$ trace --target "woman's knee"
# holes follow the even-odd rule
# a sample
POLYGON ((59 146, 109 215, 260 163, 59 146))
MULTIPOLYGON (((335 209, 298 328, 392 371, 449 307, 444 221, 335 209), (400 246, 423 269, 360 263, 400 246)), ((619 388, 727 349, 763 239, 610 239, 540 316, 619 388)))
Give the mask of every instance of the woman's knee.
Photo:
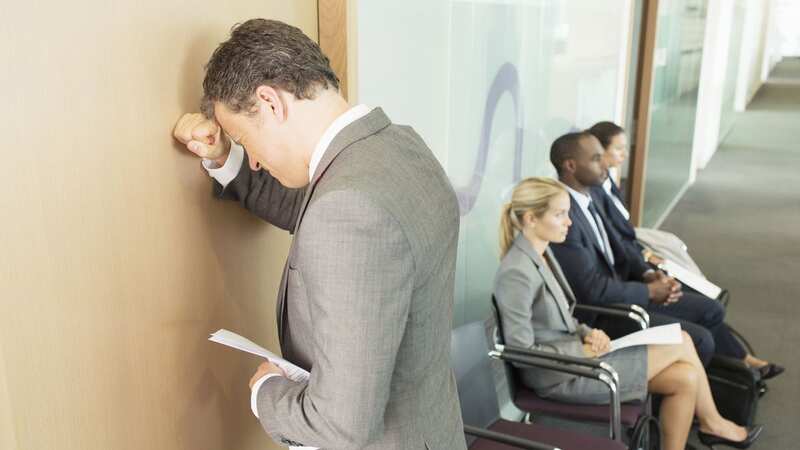
POLYGON ((691 396, 696 393, 700 382, 698 370, 695 366, 681 361, 677 361, 669 366, 652 380, 649 386, 651 391, 656 393, 668 395, 678 395, 682 394, 691 396))
POLYGON ((693 365, 682 362, 674 363, 675 379, 676 386, 680 391, 693 393, 697 391, 700 380, 700 375, 697 368, 693 365))

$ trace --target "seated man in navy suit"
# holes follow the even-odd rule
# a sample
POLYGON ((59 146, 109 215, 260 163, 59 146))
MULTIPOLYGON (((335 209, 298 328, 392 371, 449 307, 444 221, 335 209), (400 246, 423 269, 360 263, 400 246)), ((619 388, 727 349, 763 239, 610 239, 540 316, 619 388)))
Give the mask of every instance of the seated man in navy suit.
MULTIPOLYGON (((589 187, 592 199, 606 222, 606 226, 612 228, 616 231, 620 244, 626 247, 626 252, 635 260, 645 261, 642 251, 647 247, 639 241, 638 231, 629 220, 629 215, 624 205, 621 193, 609 172, 610 154, 614 152, 615 147, 626 146, 624 129, 610 122, 600 122, 587 131, 597 138, 604 150, 603 160, 605 165, 606 175, 600 185, 594 185, 589 187)), ((783 367, 773 363, 769 363, 750 354, 746 354, 744 358, 746 363, 751 367, 758 368, 763 378, 768 379, 778 375, 784 371, 783 367)), ((684 252, 684 258, 679 261, 695 272, 700 272, 693 260, 684 252)), ((677 237, 672 236, 674 240, 681 242, 677 237)), ((742 353, 737 351, 733 353, 738 356, 742 353)), ((651 234, 660 230, 650 230, 651 234)), ((678 253, 673 250, 672 254, 678 253)))
POLYGON ((603 148, 597 138, 587 132, 567 134, 558 138, 551 147, 551 161, 558 172, 560 181, 567 185, 571 199, 570 218, 573 223, 564 242, 552 245, 552 250, 561 265, 579 303, 599 305, 621 303, 640 305, 648 311, 653 326, 679 322, 684 330, 691 335, 701 359, 706 364, 714 352, 744 360, 748 354, 723 323, 725 311, 719 303, 690 290, 685 289, 674 279, 646 264, 638 250, 625 244, 613 226, 607 225, 608 220, 592 198, 591 187, 601 185, 607 175, 603 160, 603 148))

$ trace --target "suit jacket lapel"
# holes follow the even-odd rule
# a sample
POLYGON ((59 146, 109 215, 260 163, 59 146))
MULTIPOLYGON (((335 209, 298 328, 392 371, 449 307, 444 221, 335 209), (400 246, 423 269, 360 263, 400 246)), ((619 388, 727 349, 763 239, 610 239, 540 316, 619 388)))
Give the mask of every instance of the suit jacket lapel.
POLYGON ((324 153, 306 190, 301 208, 298 215, 293 232, 295 237, 290 247, 288 258, 284 268, 276 312, 278 320, 278 335, 283 351, 285 324, 287 312, 286 308, 287 298, 288 272, 289 265, 292 260, 295 248, 296 235, 314 192, 320 180, 335 159, 347 148, 354 143, 378 132, 391 124, 389 119, 381 108, 375 108, 365 116, 348 125, 338 133, 324 153))
POLYGON ((334 138, 329 147, 325 151, 321 160, 315 171, 313 178, 310 182, 306 189, 306 194, 296 222, 294 232, 298 230, 308 205, 315 189, 318 183, 331 164, 340 153, 352 144, 373 134, 388 126, 391 122, 381 108, 375 108, 365 116, 347 126, 334 138))
MULTIPOLYGON (((545 252, 545 256, 550 263, 551 270, 556 280, 563 291, 569 303, 570 307, 576 303, 576 298, 570 286, 562 269, 549 246, 548 247, 545 252)), ((570 317, 571 313, 572 308, 570 308, 570 317)))
MULTIPOLYGON (((575 331, 574 323, 568 302, 574 301, 574 297, 567 284, 561 283, 554 277, 554 273, 548 268, 545 262, 536 251, 528 240, 520 233, 515 239, 515 245, 519 247, 533 262, 545 283, 546 287, 550 292, 557 305, 558 309, 567 328, 571 332, 575 331), (571 296, 566 298, 561 298, 560 292, 563 292, 564 296, 571 296)), ((549 261, 555 261, 551 254, 549 261)), ((558 267, 555 263, 549 267, 558 267)), ((549 247, 545 252, 550 252, 549 247)))

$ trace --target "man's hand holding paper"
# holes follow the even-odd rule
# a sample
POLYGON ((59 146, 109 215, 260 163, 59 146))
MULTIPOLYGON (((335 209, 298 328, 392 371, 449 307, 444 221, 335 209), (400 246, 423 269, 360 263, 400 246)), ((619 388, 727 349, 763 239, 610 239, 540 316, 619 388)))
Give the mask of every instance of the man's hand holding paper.
POLYGON ((268 360, 267 361, 259 365, 256 372, 250 380, 249 385, 250 389, 252 389, 255 383, 260 379, 265 376, 270 374, 274 374, 280 376, 286 377, 285 372, 272 362, 268 360))

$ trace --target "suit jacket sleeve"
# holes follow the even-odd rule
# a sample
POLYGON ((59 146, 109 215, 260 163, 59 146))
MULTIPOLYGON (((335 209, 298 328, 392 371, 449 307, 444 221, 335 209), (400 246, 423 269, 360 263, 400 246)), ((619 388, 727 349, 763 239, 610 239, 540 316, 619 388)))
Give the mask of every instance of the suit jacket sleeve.
POLYGON ((415 265, 410 246, 398 222, 364 194, 350 191, 332 191, 315 200, 304 216, 296 251, 302 255, 302 266, 298 268, 305 288, 311 320, 315 362, 308 383, 296 383, 280 376, 267 380, 258 393, 258 407, 261 424, 267 433, 277 441, 289 440, 307 445, 329 448, 362 448, 381 436, 384 430, 383 421, 399 346, 404 336, 415 280, 415 265))
POLYGON ((563 243, 550 246, 560 265, 578 301, 582 303, 600 305, 619 303, 635 304, 645 307, 649 304, 649 295, 646 285, 637 281, 622 281, 614 278, 605 273, 597 266, 598 260, 591 255, 596 250, 584 245, 578 231, 573 226, 568 233, 567 238, 563 243))
POLYGON ((643 276, 645 272, 652 269, 644 260, 641 251, 635 241, 628 241, 621 237, 621 241, 625 249, 626 257, 631 265, 631 278, 639 281, 643 281, 643 276))
POLYGON ((294 189, 285 187, 266 170, 252 171, 249 166, 247 155, 245 154, 239 173, 224 189, 221 184, 214 180, 214 194, 219 198, 238 201, 247 209, 257 216, 278 227, 292 232, 304 198, 305 188, 294 189))
MULTIPOLYGON (((536 344, 535 333, 532 324, 533 307, 534 302, 545 301, 543 298, 545 286, 541 279, 536 280, 520 268, 515 267, 501 271, 498 277, 495 293, 502 322, 504 336, 506 344, 518 347, 532 349, 581 357, 585 356, 580 342, 574 338, 561 341, 551 341, 544 344, 536 344)), ((534 267, 529 268, 534 271, 534 267)))

